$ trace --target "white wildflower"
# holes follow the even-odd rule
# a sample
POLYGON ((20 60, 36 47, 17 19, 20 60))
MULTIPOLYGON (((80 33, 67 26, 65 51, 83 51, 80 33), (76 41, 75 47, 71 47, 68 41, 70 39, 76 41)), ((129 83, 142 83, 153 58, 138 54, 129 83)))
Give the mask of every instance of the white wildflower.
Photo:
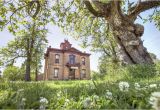
POLYGON ((60 99, 62 94, 62 91, 59 91, 57 94, 58 99, 60 99))
POLYGON ((93 98, 96 102, 97 101, 99 100, 99 96, 95 95, 94 94, 93 98))
POLYGON ((93 83, 89 83, 90 90, 91 89, 95 89, 96 88, 94 84, 93 83))
POLYGON ((105 95, 107 99, 111 99, 110 100, 113 98, 112 93, 113 92, 111 92, 108 90, 107 89, 106 95, 105 95))
POLYGON ((157 84, 150 84, 149 87, 152 88, 157 88, 157 84))
POLYGON ((43 103, 48 104, 48 100, 46 98, 42 97, 40 97, 40 103, 43 103))
POLYGON ((26 104, 26 98, 22 98, 19 104, 19 108, 18 106, 19 109, 24 109, 26 104))
POLYGON ((120 91, 128 91, 129 87, 129 83, 127 82, 121 82, 120 81, 119 86, 120 91))
POLYGON ((89 98, 86 98, 83 102, 83 107, 85 108, 89 108, 90 107, 92 102, 91 98, 87 97, 89 98))
POLYGON ((135 83, 134 85, 136 90, 141 90, 139 83, 135 83))
POLYGON ((153 92, 151 95, 149 102, 152 106, 152 108, 154 108, 156 110, 160 110, 160 92, 153 92))
POLYGON ((65 99, 64 107, 68 106, 68 105, 70 101, 69 99, 65 99))
POLYGON ((22 98, 22 101, 25 102, 26 100, 26 98, 22 98))
POLYGON ((47 103, 48 105, 48 100, 46 98, 42 97, 40 97, 40 110, 45 110, 47 103))
POLYGON ((25 89, 20 89, 16 92, 23 92, 24 90, 25 89))

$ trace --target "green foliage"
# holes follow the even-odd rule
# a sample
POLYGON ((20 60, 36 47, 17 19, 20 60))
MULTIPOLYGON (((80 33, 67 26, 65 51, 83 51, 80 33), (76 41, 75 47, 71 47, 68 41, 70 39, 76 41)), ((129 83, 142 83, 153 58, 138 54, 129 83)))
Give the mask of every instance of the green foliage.
POLYGON ((160 64, 156 62, 156 65, 136 65, 132 66, 118 67, 110 69, 105 76, 101 77, 99 76, 100 74, 96 72, 93 72, 92 80, 70 81, 53 81, 31 82, 27 82, 15 81, 9 82, 5 81, 0 83, 0 109, 38 109, 41 105, 40 101, 40 97, 46 98, 48 102, 46 105, 46 109, 151 109, 151 105, 149 103, 150 94, 155 91, 160 91, 160 86, 159 84, 160 78, 158 73, 160 69, 160 64), (129 86, 126 91, 122 91, 119 86, 120 82, 124 81, 128 81, 129 86), (135 82, 139 84, 138 89, 135 85, 135 82), (109 92, 113 94, 108 96, 109 92), (25 102, 21 101, 25 99, 27 100, 25 102), (103 80, 100 78, 105 78, 103 80))
POLYGON ((156 75, 156 72, 155 65, 149 65, 146 64, 142 65, 130 65, 126 67, 126 68, 128 72, 130 76, 131 75, 132 78, 148 78, 152 77, 156 75))
POLYGON ((6 67, 6 68, 3 73, 3 78, 7 79, 7 80, 11 81, 24 80, 24 75, 23 71, 19 68, 15 66, 10 66, 6 67))
POLYGON ((106 74, 95 72, 97 71, 92 71, 91 74, 91 79, 95 80, 99 80, 100 78, 100 80, 104 79, 104 77, 106 74))
POLYGON ((115 56, 113 55, 114 56, 109 56, 105 54, 101 54, 103 55, 99 58, 99 64, 98 69, 99 67, 99 73, 105 75, 112 72, 114 70, 118 68, 119 68, 120 64, 120 63, 116 55, 115 56))
POLYGON ((135 90, 135 86, 133 81, 128 81, 129 85, 128 91, 121 91, 119 87, 119 82, 124 81, 122 80, 120 81, 113 82, 103 81, 61 81, 39 82, 28 82, 30 83, 22 82, 6 82, 0 83, 1 90, 0 93, 0 108, 3 109, 35 109, 39 109, 40 105, 40 97, 44 97, 48 100, 48 104, 46 104, 46 109, 151 109, 151 105, 149 103, 150 94, 155 91, 159 91, 160 90, 160 86, 156 83, 152 82, 147 83, 145 82, 140 82, 140 88, 135 90), (24 98, 26 99, 25 103, 23 107, 21 105, 24 98), (156 84, 156 87, 151 87, 151 84, 156 84), (113 94, 109 96, 108 97, 108 92, 109 91, 113 94))

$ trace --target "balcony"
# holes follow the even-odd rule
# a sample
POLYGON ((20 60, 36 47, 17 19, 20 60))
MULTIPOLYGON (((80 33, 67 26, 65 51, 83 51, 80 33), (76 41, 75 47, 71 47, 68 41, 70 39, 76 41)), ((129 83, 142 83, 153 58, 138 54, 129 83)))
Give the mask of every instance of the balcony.
POLYGON ((76 63, 72 64, 68 62, 66 65, 68 67, 80 67, 80 63, 76 63))

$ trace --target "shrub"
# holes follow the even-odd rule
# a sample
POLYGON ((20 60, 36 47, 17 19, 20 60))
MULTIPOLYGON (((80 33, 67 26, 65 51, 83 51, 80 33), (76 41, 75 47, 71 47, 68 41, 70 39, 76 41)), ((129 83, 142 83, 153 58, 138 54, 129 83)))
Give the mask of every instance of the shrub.
POLYGON ((21 69, 15 66, 10 66, 6 67, 6 68, 3 73, 3 78, 4 78, 11 81, 22 80, 24 79, 24 75, 21 70, 21 69))
POLYGON ((156 75, 156 70, 155 65, 152 65, 143 64, 139 65, 131 65, 126 67, 127 71, 128 71, 129 75, 131 75, 132 78, 148 78, 152 77, 156 75))
POLYGON ((94 71, 92 71, 91 74, 91 79, 97 80, 100 79, 104 79, 104 77, 106 74, 105 73, 101 73, 94 71))

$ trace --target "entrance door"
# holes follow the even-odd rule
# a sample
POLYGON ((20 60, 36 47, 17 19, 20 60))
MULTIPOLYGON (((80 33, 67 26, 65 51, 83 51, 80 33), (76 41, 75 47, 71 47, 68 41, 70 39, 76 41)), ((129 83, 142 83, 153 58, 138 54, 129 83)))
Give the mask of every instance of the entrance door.
POLYGON ((69 72, 69 79, 75 79, 75 69, 70 69, 69 72))

